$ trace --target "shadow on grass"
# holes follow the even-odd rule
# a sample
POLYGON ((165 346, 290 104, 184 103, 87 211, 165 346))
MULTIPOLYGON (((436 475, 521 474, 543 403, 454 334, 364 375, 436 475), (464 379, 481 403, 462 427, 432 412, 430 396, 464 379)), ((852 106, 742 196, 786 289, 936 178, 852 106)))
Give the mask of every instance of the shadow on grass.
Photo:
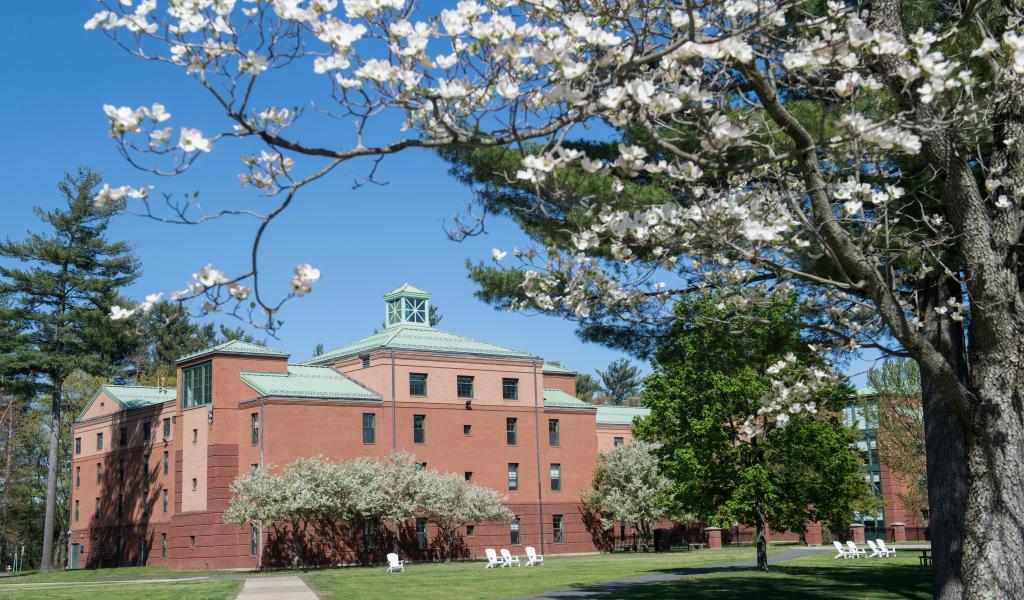
MULTIPOLYGON (((760 600, 779 598, 833 599, 838 598, 909 599, 914 600, 932 598, 932 570, 910 565, 880 564, 876 567, 857 568, 776 566, 766 574, 751 568, 714 568, 665 571, 672 574, 689 576, 673 581, 630 586, 612 583, 570 590, 579 598, 598 593, 608 594, 602 598, 617 598, 639 600, 657 600, 676 597, 695 599, 750 598, 760 600)), ((575 597, 571 595, 552 594, 552 597, 575 597)))

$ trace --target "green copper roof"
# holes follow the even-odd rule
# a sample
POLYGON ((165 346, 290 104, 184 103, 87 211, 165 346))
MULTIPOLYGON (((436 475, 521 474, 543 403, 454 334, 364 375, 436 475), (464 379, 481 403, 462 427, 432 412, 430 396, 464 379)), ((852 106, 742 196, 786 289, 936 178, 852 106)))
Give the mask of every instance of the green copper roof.
POLYGON ((238 340, 231 340, 209 348, 183 356, 175 362, 179 363, 212 354, 230 354, 281 357, 287 358, 289 354, 285 352, 269 348, 265 346, 238 340))
POLYGON ((621 406, 602 406, 597 407, 597 415, 596 422, 600 425, 629 425, 633 423, 635 417, 647 417, 650 413, 650 409, 643 407, 621 406))
POLYGON ((271 397, 370 400, 381 400, 381 395, 365 387, 335 370, 325 367, 289 365, 287 373, 260 372, 241 372, 241 380, 263 396, 271 397))
POLYGON ((863 386, 856 389, 855 394, 857 397, 872 396, 877 395, 877 392, 872 386, 868 385, 867 386, 863 386))
POLYGON ((404 284, 384 295, 384 300, 389 300, 396 297, 405 296, 425 299, 429 299, 430 296, 429 292, 416 287, 408 283, 404 283, 404 284))
POLYGON ((531 354, 514 350, 441 330, 425 325, 400 324, 389 327, 385 330, 313 358, 303 364, 325 364, 347 357, 384 349, 463 354, 516 358, 535 358, 531 354))
POLYGON ((558 365, 551 363, 545 362, 543 366, 543 371, 548 373, 569 374, 576 374, 576 372, 558 365))
POLYGON ((575 397, 557 388, 544 388, 544 408, 569 408, 594 409, 594 406, 578 399, 575 397))
POLYGON ((76 420, 80 420, 89 409, 101 393, 105 393, 115 401, 125 410, 141 408, 176 400, 176 387, 158 387, 131 385, 116 385, 111 384, 102 386, 79 414, 76 420))

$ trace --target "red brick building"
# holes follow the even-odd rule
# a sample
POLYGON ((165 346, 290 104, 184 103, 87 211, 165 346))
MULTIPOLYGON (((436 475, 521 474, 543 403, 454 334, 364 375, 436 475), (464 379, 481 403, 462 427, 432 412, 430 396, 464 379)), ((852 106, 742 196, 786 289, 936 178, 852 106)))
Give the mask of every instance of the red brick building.
MULTIPOLYGON (((175 568, 257 567, 261 547, 265 564, 274 560, 275 542, 264 532, 222 522, 232 480, 255 465, 283 466, 300 457, 323 455, 334 462, 407 450, 432 469, 463 473, 468 480, 503 492, 518 520, 510 524, 479 523, 462 529, 461 542, 465 556, 481 556, 485 547, 506 547, 521 554, 527 544, 549 554, 597 550, 580 510, 580 496, 589 488, 598 450, 629 442, 633 410, 597 408, 575 399, 575 374, 535 356, 429 326, 429 294, 407 284, 385 295, 386 323, 384 330, 295 366, 286 353, 237 340, 180 358, 175 389, 108 385, 100 389, 75 422, 71 505, 70 568, 163 563, 175 568)), ((432 558, 433 530, 423 522, 411 522, 399 533, 398 546, 407 557, 432 558)), ((325 543, 324 562, 351 562, 353 556, 325 543)))

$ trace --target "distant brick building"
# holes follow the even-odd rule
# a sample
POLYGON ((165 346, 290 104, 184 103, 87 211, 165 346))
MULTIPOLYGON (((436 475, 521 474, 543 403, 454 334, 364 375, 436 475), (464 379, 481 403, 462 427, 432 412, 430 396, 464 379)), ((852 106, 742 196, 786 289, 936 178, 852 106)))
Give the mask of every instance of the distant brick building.
MULTIPOLYGON (((407 284, 385 295, 386 323, 384 330, 295 366, 284 352, 235 340, 178 359, 176 388, 104 385, 75 421, 71 505, 70 568, 164 563, 174 568, 257 567, 261 547, 265 564, 273 563, 278 546, 268 533, 222 522, 232 480, 255 465, 285 465, 297 458, 318 455, 337 461, 407 450, 433 470, 464 473, 467 479, 505 493, 516 520, 511 524, 482 523, 462 528, 460 544, 466 556, 481 556, 485 547, 506 547, 521 554, 527 544, 549 553, 593 551, 598 549, 581 513, 581 493, 590 488, 597 452, 630 441, 634 408, 596 407, 575 399, 575 373, 527 353, 443 331, 428 324, 429 294, 407 284)), ((408 558, 434 558, 432 526, 413 520, 403 528, 396 543, 408 558)), ((320 551, 324 563, 353 562, 344 546, 324 544, 320 551)))

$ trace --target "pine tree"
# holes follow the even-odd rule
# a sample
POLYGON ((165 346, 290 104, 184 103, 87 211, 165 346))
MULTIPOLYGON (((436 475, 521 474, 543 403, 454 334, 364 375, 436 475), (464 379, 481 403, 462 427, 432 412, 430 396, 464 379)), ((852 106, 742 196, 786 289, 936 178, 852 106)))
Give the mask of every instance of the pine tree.
POLYGON ((48 231, 31 233, 23 241, 0 241, 0 256, 11 260, 0 268, 0 295, 10 299, 10 306, 1 310, 15 322, 25 342, 15 353, 0 358, 0 372, 19 364, 37 375, 35 382, 38 390, 50 397, 48 464, 41 572, 53 570, 53 549, 60 455, 60 435, 65 401, 63 396, 65 380, 75 369, 95 374, 109 372, 112 355, 128 350, 124 328, 106 318, 110 307, 116 302, 117 290, 132 283, 138 275, 138 264, 127 243, 107 241, 105 234, 111 219, 119 207, 116 202, 96 207, 93 200, 101 175, 81 167, 75 174, 67 174, 57 187, 67 202, 67 207, 48 211, 37 207, 34 212, 46 226, 48 231))
POLYGON ((611 362, 605 371, 597 370, 602 384, 602 392, 610 398, 614 405, 623 405, 627 399, 637 394, 641 384, 641 380, 639 368, 626 358, 611 362))

